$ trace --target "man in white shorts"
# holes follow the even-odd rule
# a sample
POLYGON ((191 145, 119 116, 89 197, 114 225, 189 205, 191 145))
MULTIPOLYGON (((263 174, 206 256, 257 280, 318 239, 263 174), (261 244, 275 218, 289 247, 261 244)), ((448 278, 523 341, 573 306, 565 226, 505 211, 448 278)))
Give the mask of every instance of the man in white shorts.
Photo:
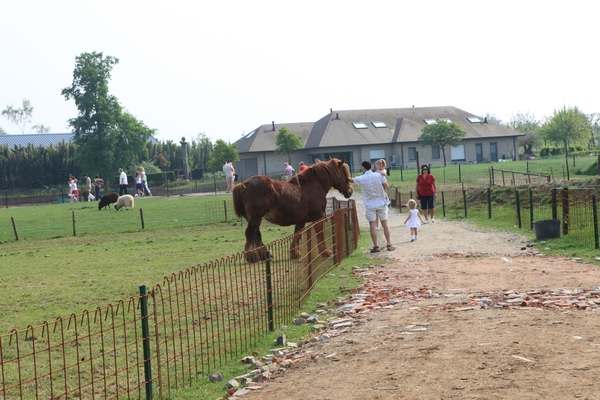
POLYGON ((226 176, 226 193, 231 193, 233 189, 234 175, 235 171, 233 166, 232 164, 227 162, 228 161, 224 161, 224 165, 223 165, 222 169, 226 176))
POLYGON ((370 234, 374 246, 371 250, 371 253, 379 253, 380 249, 378 243, 376 228, 377 228, 377 217, 379 217, 387 243, 386 247, 387 251, 391 251, 395 249, 391 242, 391 237, 389 227, 387 221, 387 214, 388 210, 385 192, 389 187, 386 179, 382 174, 372 172, 372 164, 368 161, 363 161, 362 166, 364 174, 351 180, 361 187, 363 199, 366 210, 366 218, 369 222, 370 234))

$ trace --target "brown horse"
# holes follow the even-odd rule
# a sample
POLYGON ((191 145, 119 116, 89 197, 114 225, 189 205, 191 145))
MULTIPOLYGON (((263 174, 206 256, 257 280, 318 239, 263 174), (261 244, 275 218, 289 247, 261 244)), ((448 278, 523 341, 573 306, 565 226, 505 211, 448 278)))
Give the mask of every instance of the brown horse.
MULTIPOLYGON (((316 221, 324 217, 327 203, 327 194, 332 186, 343 194, 345 198, 350 198, 353 192, 350 171, 345 164, 345 157, 341 160, 333 158, 326 162, 320 162, 312 166, 285 182, 273 180, 266 176, 252 176, 241 184, 235 186, 233 190, 233 203, 235 212, 238 217, 244 217, 248 223, 245 233, 246 241, 245 248, 247 261, 252 262, 266 259, 265 249, 254 251, 252 250, 264 246, 260 229, 260 225, 263 217, 269 222, 283 226, 295 225, 295 234, 303 229, 306 223, 316 221)), ((297 247, 297 238, 292 245, 292 258, 299 258, 297 247)), ((317 229, 318 238, 324 249, 323 229, 317 229)))

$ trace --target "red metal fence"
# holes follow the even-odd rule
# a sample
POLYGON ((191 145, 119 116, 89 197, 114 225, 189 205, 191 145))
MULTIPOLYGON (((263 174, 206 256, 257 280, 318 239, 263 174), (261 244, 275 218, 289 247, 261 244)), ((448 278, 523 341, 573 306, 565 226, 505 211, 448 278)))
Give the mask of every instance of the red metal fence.
POLYGON ((331 215, 323 220, 325 239, 320 244, 312 225, 300 233, 300 258, 290 259, 290 247, 293 243, 292 236, 270 243, 266 247, 271 257, 263 262, 247 263, 242 252, 168 276, 146 293, 146 287, 140 286, 140 296, 89 311, 0 335, 0 399, 56 399, 78 398, 83 399, 158 398, 172 395, 174 391, 194 383, 200 374, 206 373, 241 354, 277 325, 289 323, 317 281, 357 248, 359 227, 354 201, 345 202, 333 201, 331 215))

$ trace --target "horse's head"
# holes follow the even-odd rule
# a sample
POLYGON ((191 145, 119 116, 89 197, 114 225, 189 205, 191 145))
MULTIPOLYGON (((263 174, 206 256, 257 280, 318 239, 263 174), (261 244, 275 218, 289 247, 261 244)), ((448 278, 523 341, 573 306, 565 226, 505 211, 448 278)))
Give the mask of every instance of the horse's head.
POLYGON ((350 181, 351 176, 350 171, 348 166, 345 162, 345 156, 341 160, 333 158, 329 161, 334 167, 337 172, 337 176, 332 186, 345 196, 345 198, 350 198, 353 193, 353 189, 352 184, 350 181))

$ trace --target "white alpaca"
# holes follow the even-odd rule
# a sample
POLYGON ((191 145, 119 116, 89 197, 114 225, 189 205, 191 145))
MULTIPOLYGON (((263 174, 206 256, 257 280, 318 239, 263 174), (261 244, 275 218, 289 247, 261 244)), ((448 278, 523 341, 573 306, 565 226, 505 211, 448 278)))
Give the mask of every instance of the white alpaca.
POLYGON ((135 208, 134 207, 134 200, 133 196, 129 195, 123 195, 118 198, 114 206, 115 210, 117 210, 117 211, 122 208, 125 208, 126 210, 135 208))

